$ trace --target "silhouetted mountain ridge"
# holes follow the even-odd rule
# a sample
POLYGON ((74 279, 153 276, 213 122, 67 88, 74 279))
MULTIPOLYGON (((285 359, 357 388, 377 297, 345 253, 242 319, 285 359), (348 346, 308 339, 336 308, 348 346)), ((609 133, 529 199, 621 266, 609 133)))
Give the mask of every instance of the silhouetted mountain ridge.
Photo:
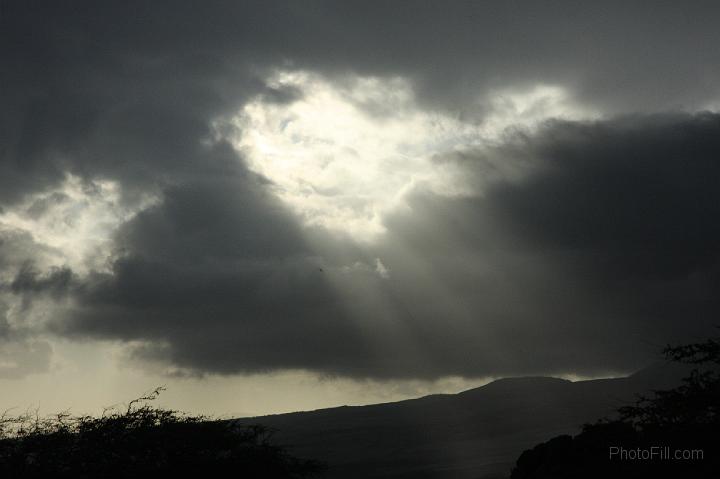
POLYGON ((613 414, 617 407, 631 403, 637 394, 677 385, 688 369, 674 364, 664 363, 651 366, 627 377, 578 381, 549 377, 522 377, 498 379, 480 387, 454 394, 437 394, 403 401, 363 406, 347 406, 303 412, 282 414, 246 419, 278 429, 277 440, 290 446, 290 450, 298 456, 318 459, 329 463, 329 478, 454 478, 471 479, 508 476, 513 463, 522 451, 555 435, 578 433, 582 424, 613 414))

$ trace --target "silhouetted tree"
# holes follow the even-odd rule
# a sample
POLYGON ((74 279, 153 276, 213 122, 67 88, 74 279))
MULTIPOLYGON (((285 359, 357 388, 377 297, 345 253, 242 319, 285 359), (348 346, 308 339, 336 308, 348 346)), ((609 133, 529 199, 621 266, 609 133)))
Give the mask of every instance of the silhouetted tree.
POLYGON ((640 396, 635 404, 619 408, 617 419, 606 419, 584 426, 580 435, 557 437, 522 453, 512 473, 512 479, 613 478, 644 478, 659 477, 720 478, 720 451, 718 437, 720 430, 720 417, 717 412, 720 405, 720 340, 710 339, 705 342, 665 348, 664 355, 669 360, 696 365, 690 375, 675 389, 655 391, 649 396, 640 396))
POLYGON ((155 399, 163 388, 158 388, 150 394, 131 402, 125 410, 108 410, 101 417, 75 416, 63 413, 45 419, 31 414, 10 417, 4 414, 0 420, 0 478, 69 478, 78 479, 163 477, 168 474, 178 477, 206 476, 211 477, 272 478, 305 478, 317 476, 324 468, 320 463, 291 457, 282 447, 271 443, 271 432, 262 426, 244 426, 235 421, 217 421, 204 416, 194 416, 150 406, 149 402, 155 399))

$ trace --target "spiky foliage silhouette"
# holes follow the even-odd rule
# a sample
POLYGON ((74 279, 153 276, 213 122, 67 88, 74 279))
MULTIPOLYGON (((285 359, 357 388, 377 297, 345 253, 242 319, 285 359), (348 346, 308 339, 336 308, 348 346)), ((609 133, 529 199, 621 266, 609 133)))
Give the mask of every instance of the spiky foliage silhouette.
POLYGON ((641 396, 635 405, 619 408, 621 419, 631 423, 642 431, 649 432, 679 429, 685 429, 689 427, 702 428, 706 426, 720 426, 719 408, 720 403, 720 341, 712 338, 704 342, 673 347, 668 346, 664 351, 666 358, 675 361, 696 365, 689 377, 685 378, 682 385, 674 389, 654 392, 653 396, 641 396))
POLYGON ((74 416, 67 413, 42 418, 30 413, 13 416, 5 414, 0 418, 0 478, 71 478, 75 479, 106 478, 155 478, 168 474, 172 477, 187 477, 201 474, 212 477, 273 478, 306 478, 319 476, 323 469, 322 463, 294 458, 282 447, 272 443, 272 431, 260 425, 244 426, 235 421, 220 421, 204 416, 194 416, 152 406, 151 402, 157 398, 163 388, 159 388, 148 394, 130 402, 125 409, 107 409, 100 417, 88 416, 74 416))
POLYGON ((710 339, 703 342, 678 346, 667 346, 663 352, 666 359, 694 365, 692 372, 675 389, 655 391, 650 395, 640 396, 634 404, 619 408, 617 418, 603 420, 584 426, 582 432, 574 437, 560 436, 524 452, 520 457, 512 473, 512 479, 608 478, 655 478, 659 477, 720 478, 720 449, 717 437, 720 432, 720 340, 710 339), (617 448, 614 457, 610 456, 610 447, 621 447, 628 452, 623 461, 617 448))

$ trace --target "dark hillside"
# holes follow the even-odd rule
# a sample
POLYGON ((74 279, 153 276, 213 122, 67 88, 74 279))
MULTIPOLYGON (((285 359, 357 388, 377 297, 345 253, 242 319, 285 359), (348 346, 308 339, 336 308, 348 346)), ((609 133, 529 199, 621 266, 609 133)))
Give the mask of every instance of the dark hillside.
POLYGON ((412 400, 367 406, 343 407, 261 417, 251 419, 278 430, 276 439, 296 455, 318 459, 329 464, 328 478, 452 478, 507 477, 514 461, 522 451, 549 437, 580 432, 581 425, 613 413, 618 407, 631 402, 637 393, 668 386, 677 383, 684 370, 671 364, 659 364, 625 378, 572 382, 558 378, 533 377, 501 379, 478 388, 451 395, 434 395, 412 400))

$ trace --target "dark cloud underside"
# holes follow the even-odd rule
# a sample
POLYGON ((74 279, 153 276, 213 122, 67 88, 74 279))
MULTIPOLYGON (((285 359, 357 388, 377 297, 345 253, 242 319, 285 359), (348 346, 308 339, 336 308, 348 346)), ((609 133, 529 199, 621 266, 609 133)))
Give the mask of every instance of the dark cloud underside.
MULTIPOLYGON (((517 138, 496 149, 477 152, 532 164, 532 174, 521 180, 497 180, 482 197, 454 199, 419 191, 410 199, 412 213, 387 218, 388 236, 370 252, 382 257, 393 275, 387 280, 369 272, 356 272, 344 297, 336 292, 339 265, 304 243, 287 214, 260 202, 251 182, 218 189, 223 183, 168 192, 162 205, 141 215, 123 229, 121 243, 128 256, 117 261, 111 274, 94 278, 80 293, 81 305, 64 326, 64 333, 159 342, 166 359, 189 369, 228 372, 283 368, 307 368, 334 374, 370 376, 414 376, 508 374, 571 370, 588 373, 639 366, 665 340, 707 332, 718 314, 718 218, 720 199, 712 179, 720 174, 720 117, 711 114, 624 118, 597 123, 549 123, 535 136, 517 138)), ((468 172, 481 164, 464 158, 468 172)))
MULTIPOLYGON (((562 372, 589 373, 639 367, 667 341, 708 331, 720 309, 718 257, 720 198, 715 182, 720 175, 720 119, 713 113, 652 113, 660 111, 696 111, 720 99, 720 35, 717 3, 571 2, 287 2, 3 2, 0 6, 0 211, 11 209, 25 199, 58 186, 69 173, 87 181, 102 179, 119 183, 124 203, 137 205, 144 194, 156 195, 159 202, 122 225, 115 235, 110 270, 81 276, 65 268, 39 272, 33 262, 43 248, 4 230, 0 236, 0 306, 14 297, 62 300, 46 331, 77 338, 105 338, 134 341, 136 357, 167 362, 188 371, 230 373, 295 368, 359 377, 423 377, 562 372), (409 210, 385 217, 386 237, 364 249, 345 237, 318 229, 308 232, 272 193, 267 180, 251 173, 234 147, 214 137, 212 121, 230 115, 252 97, 278 103, 295 101, 301 93, 268 87, 263 80, 275 69, 309 69, 339 84, 349 75, 403 76, 415 87, 421 107, 482 119, 482 104, 495 88, 525 89, 540 84, 562 85, 581 103, 608 115, 603 122, 549 122, 536 133, 509 135, 503 143, 452 158, 482 194, 450 198, 417 188, 408 198, 409 210), (488 164, 524 164, 525 177, 488 179, 483 168, 488 164), (392 274, 384 279, 373 270, 374 259, 380 257, 392 274)), ((0 323, 0 337, 8 341, 24 327, 0 323)), ((39 363, 47 361, 45 345, 35 347, 39 363)), ((36 215, 48 206, 35 202, 36 215)))

